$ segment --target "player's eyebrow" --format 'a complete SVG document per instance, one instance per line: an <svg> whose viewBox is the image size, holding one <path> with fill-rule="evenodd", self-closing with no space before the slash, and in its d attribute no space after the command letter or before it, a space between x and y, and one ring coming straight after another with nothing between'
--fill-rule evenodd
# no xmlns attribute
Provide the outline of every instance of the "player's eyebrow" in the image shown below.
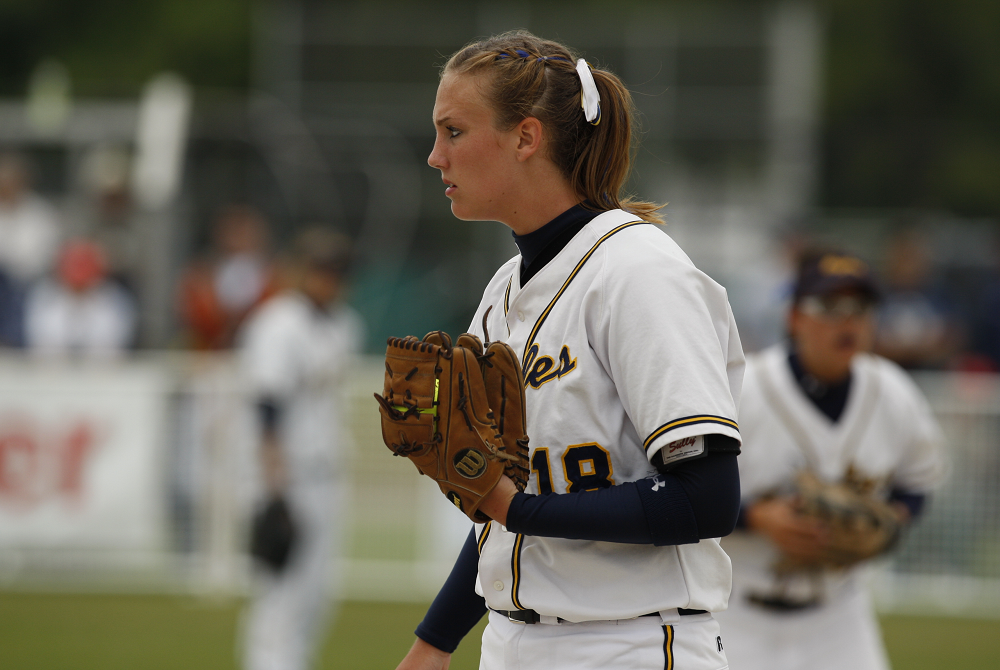
<svg viewBox="0 0 1000 670"><path fill-rule="evenodd" d="M434 121L435 125L443 125L449 121L450 121L451 117L447 116L437 119Z"/></svg>

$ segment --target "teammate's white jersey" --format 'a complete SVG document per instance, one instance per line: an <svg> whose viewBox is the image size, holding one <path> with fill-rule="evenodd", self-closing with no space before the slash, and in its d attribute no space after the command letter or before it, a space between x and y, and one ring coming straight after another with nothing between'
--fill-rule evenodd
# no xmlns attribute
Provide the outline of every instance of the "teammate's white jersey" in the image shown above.
<svg viewBox="0 0 1000 670"><path fill-rule="evenodd" d="M341 442L345 439L341 413L343 376L358 347L363 329L360 318L348 306L339 306L328 311L319 310L302 293L290 291L271 298L253 313L242 331L243 368L248 382L247 392L258 398L266 397L279 401L283 413L279 425L279 436L292 479L326 478L338 470L337 461L342 455Z"/></svg>
<svg viewBox="0 0 1000 670"><path fill-rule="evenodd" d="M740 412L743 447L739 462L743 501L753 500L769 493L790 493L795 474L807 467L827 481L839 481L852 463L856 474L879 482L877 490L887 497L893 487L912 493L927 492L943 478L941 436L928 404L908 376L896 365L872 354L855 355L851 368L852 379L847 405L836 424L816 408L800 388L789 366L787 348L782 344L748 358ZM765 537L739 529L722 541L733 562L733 590L728 611L718 616L725 634L727 654L734 666L754 670L781 670L804 667L822 669L881 670L888 667L872 608L863 584L864 565L814 576L776 577L772 569L779 551ZM805 602L819 598L819 605L791 612L774 611L754 601Z"/></svg>
<svg viewBox="0 0 1000 670"><path fill-rule="evenodd" d="M943 473L940 431L924 398L904 371L886 359L869 354L856 355L851 365L852 379L848 403L836 424L816 408L801 390L789 367L787 347L778 345L748 358L740 417L744 445L740 459L741 494L744 500L753 500L767 493L790 493L796 473L807 468L826 481L840 481L851 464L859 476L877 481L879 493L885 496L894 488L913 493L926 493L939 482ZM738 531L723 541L733 555L736 589L767 595L777 588L770 568L778 553L766 539L754 534ZM829 572L826 576L826 598L835 597L835 592L857 578L858 570ZM782 582L790 597L808 597L816 585L803 576L801 584ZM746 597L746 593L734 593L734 597Z"/></svg>
<svg viewBox="0 0 1000 670"><path fill-rule="evenodd" d="M271 298L252 314L242 332L242 362L250 398L274 400L281 408L278 430L279 445L290 476L284 493L297 526L297 543L288 564L280 574L259 574L243 625L245 651L244 666L247 670L269 670L276 668L302 670L309 668L335 596L336 579L331 586L331 560L340 554L345 487L337 461L343 456L346 431L341 419L343 379L360 342L363 327L357 314L345 305L321 311L303 294L292 290Z"/></svg>
<svg viewBox="0 0 1000 670"><path fill-rule="evenodd" d="M656 475L650 459L660 449L667 464L703 454L705 434L720 434L740 440L736 421L744 359L725 290L697 268L667 234L619 209L595 217L547 264L522 287L519 281L520 256L503 265L488 285L470 330L485 339L506 341L522 358L526 381L527 426L530 439L532 475L528 493L564 493L610 486ZM621 619L678 607L714 611L725 609L730 588L730 563L718 540L664 547L528 536L511 533L495 522L478 527L480 551L478 590L493 610L527 609L573 621Z"/></svg>

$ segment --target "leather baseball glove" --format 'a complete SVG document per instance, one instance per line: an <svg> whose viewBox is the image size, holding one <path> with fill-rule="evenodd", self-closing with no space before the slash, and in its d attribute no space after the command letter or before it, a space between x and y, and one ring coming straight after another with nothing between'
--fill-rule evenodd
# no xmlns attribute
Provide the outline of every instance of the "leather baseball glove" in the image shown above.
<svg viewBox="0 0 1000 670"><path fill-rule="evenodd" d="M822 555L816 565L808 567L844 568L878 555L892 548L902 534L900 517L890 504L872 495L873 482L860 480L850 470L843 481L835 483L823 482L810 472L799 473L796 481L798 498L798 509L800 513L818 520L827 530L827 541L823 547Z"/></svg>
<svg viewBox="0 0 1000 670"><path fill-rule="evenodd" d="M505 453L516 455L516 459L505 460L505 474L512 480L519 491L524 492L530 475L529 460L529 439L526 432L525 384L518 356L510 346L503 342L488 342L485 347L477 336L467 333L459 336L457 344L474 352L479 362L485 385L487 397L497 429L497 434L502 441Z"/></svg>
<svg viewBox="0 0 1000 670"><path fill-rule="evenodd" d="M280 495L275 495L253 515L250 532L250 555L275 572L281 572L287 565L298 539L297 527L285 498Z"/></svg>
<svg viewBox="0 0 1000 670"><path fill-rule="evenodd" d="M386 354L386 370L383 393L374 395L379 404L384 442L395 455L408 457L421 473L434 479L445 496L474 522L482 523L490 519L478 510L482 500L497 484L510 464L520 460L517 454L507 452L490 406L480 360L482 351L454 345L446 333L435 331L419 340L414 337L388 339ZM464 336L459 340L474 346L477 341L473 336Z"/></svg>

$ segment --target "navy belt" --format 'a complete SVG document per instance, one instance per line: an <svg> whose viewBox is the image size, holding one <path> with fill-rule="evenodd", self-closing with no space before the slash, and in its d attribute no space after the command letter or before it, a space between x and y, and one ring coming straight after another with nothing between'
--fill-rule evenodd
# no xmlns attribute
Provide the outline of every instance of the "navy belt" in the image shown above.
<svg viewBox="0 0 1000 670"><path fill-rule="evenodd" d="M533 608L513 611L491 610L507 617L509 620L526 624L535 624L540 622L540 616ZM688 616L708 613L704 610L696 609L677 608L679 616ZM660 612L653 612L644 614L636 618L647 617L660 617ZM559 618L560 623L567 621L566 619Z"/></svg>

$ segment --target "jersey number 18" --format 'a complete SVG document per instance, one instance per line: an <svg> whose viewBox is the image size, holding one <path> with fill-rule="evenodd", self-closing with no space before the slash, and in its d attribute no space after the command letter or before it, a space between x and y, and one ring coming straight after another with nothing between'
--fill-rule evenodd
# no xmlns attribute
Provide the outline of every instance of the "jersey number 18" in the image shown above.
<svg viewBox="0 0 1000 670"><path fill-rule="evenodd" d="M609 453L596 442L567 446L562 456L562 463L565 479L568 483L566 492L570 493L587 490L595 490L613 486L611 459ZM552 479L548 448L537 448L532 455L531 460L532 471L536 474L539 494L551 494L554 489Z"/></svg>

